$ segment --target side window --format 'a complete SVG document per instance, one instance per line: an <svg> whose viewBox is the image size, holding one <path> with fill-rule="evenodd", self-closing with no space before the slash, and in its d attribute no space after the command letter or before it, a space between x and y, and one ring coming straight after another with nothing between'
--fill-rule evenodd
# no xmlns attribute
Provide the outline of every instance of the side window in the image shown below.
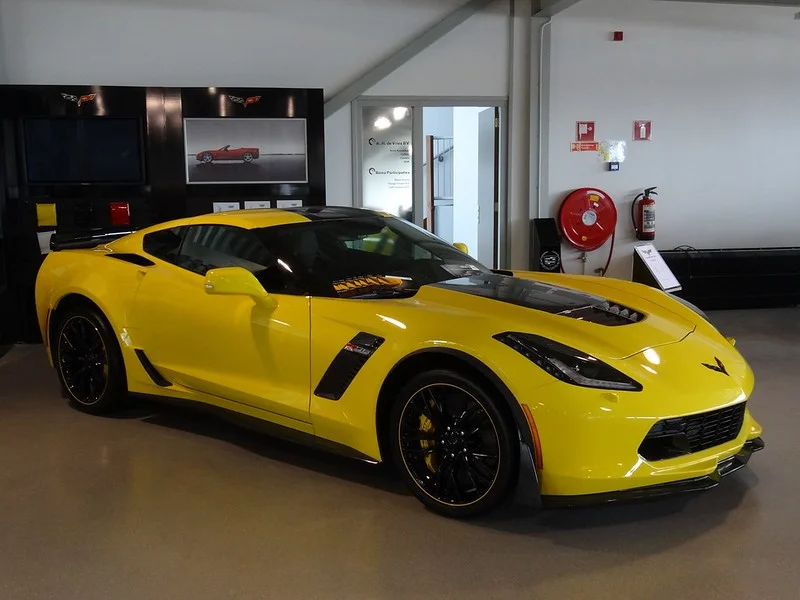
<svg viewBox="0 0 800 600"><path fill-rule="evenodd" d="M242 267L254 273L265 270L273 261L267 250L252 232L234 227L219 225L191 226L186 235L177 264L181 267L204 276L210 269L235 266Z"/></svg>
<svg viewBox="0 0 800 600"><path fill-rule="evenodd" d="M148 254L170 263L176 264L182 240L186 231L186 227L176 227L155 232L145 235L143 239L143 250Z"/></svg>

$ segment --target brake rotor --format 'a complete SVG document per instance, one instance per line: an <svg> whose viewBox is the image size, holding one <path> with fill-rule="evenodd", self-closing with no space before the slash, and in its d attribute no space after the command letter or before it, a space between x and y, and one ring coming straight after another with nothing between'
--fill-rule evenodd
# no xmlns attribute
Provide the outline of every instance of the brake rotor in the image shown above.
<svg viewBox="0 0 800 600"><path fill-rule="evenodd" d="M559 215L560 227L564 236L569 243L578 249L584 251L593 251L603 246L614 233L617 221L617 210L615 204L609 195L600 190L592 188L581 188L569 194L562 203Z"/></svg>

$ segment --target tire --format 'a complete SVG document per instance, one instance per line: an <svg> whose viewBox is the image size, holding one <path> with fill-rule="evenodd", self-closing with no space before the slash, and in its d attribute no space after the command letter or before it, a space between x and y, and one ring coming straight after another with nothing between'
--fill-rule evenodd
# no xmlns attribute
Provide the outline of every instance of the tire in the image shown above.
<svg viewBox="0 0 800 600"><path fill-rule="evenodd" d="M213 162L213 157L210 153L206 153L202 155L202 160L204 164L209 164Z"/></svg>
<svg viewBox="0 0 800 600"><path fill-rule="evenodd" d="M106 414L119 405L127 394L127 382L125 368L120 348L112 328L99 310L90 306L74 306L59 315L54 337L52 341L54 364L64 393L73 408L91 414Z"/></svg>
<svg viewBox="0 0 800 600"><path fill-rule="evenodd" d="M470 518L489 513L509 498L515 483L518 460L517 432L514 425L499 408L494 396L476 382L455 371L439 369L420 374L412 378L398 393L390 414L390 441L393 460L409 488L423 504L438 514L453 518ZM452 414L460 415L460 422Z"/></svg>
<svg viewBox="0 0 800 600"><path fill-rule="evenodd" d="M246 163L251 163L254 159L254 157L252 153L248 152L243 155L243 161Z"/></svg>

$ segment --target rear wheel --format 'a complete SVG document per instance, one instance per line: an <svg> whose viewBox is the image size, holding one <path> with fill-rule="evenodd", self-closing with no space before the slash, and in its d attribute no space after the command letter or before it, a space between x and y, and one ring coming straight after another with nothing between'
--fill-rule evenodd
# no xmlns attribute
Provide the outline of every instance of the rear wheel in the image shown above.
<svg viewBox="0 0 800 600"><path fill-rule="evenodd" d="M409 487L419 500L436 512L445 516L459 518L472 517L489 512L507 499L514 482L517 460L515 428L498 408L494 399L482 386L457 372L446 370L435 370L415 376L399 393L391 414L391 442L394 458Z"/></svg>
<svg viewBox="0 0 800 600"><path fill-rule="evenodd" d="M124 397L127 387L124 364L119 347L112 329L105 318L96 308L86 306L68 308L59 318L53 343L55 366L65 394L73 407L88 413L97 414L105 413L115 407Z"/></svg>
<svg viewBox="0 0 800 600"><path fill-rule="evenodd" d="M253 161L254 157L252 153L248 152L244 153L243 158L244 162L249 163Z"/></svg>

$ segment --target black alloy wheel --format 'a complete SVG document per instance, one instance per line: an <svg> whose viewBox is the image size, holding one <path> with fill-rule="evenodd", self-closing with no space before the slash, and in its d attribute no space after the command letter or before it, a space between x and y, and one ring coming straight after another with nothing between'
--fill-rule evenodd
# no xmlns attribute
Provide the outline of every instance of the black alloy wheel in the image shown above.
<svg viewBox="0 0 800 600"><path fill-rule="evenodd" d="M69 311L59 318L56 337L52 342L54 346L54 361L63 390L73 406L85 412L99 414L108 411L123 396L127 387L123 362L119 347L111 328L103 316L93 309L80 307Z"/></svg>
<svg viewBox="0 0 800 600"><path fill-rule="evenodd" d="M437 513L456 518L471 517L490 512L508 497L516 471L517 451L514 445L514 427L498 409L492 396L475 383L453 371L438 370L416 376L401 393L392 415L392 446L395 458L411 489L422 502Z"/></svg>

